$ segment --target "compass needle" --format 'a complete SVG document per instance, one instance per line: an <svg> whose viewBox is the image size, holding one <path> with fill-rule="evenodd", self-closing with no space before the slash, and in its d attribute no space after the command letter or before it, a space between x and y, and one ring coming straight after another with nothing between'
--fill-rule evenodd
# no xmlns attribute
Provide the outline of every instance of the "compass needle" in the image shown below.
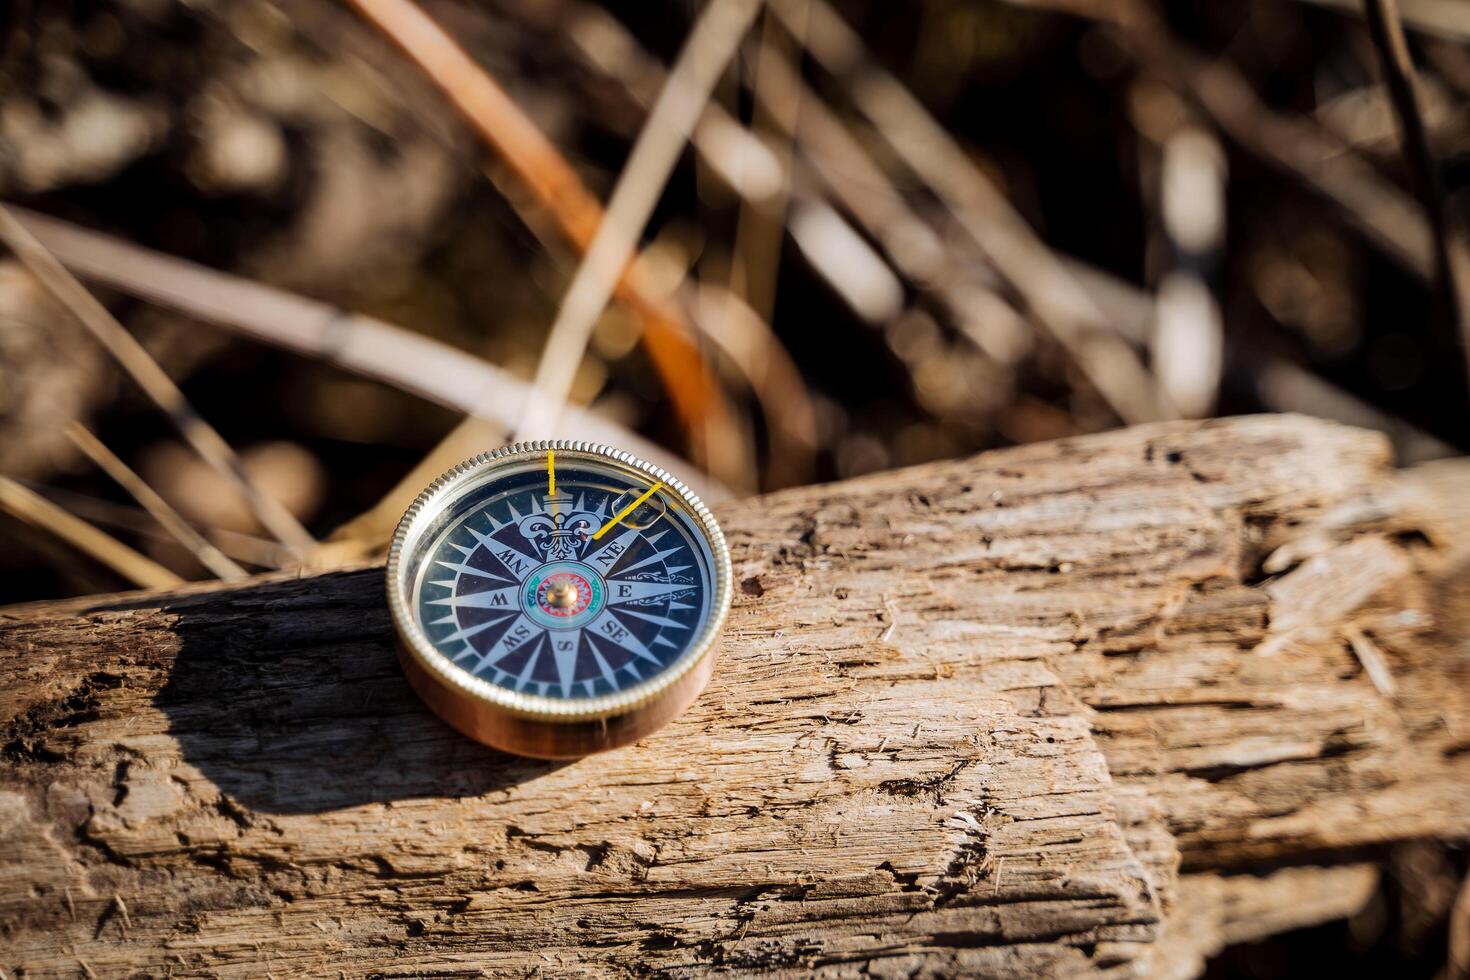
<svg viewBox="0 0 1470 980"><path fill-rule="evenodd" d="M609 530L620 523L656 493L663 485L662 480L650 487L616 514L612 519L592 535L593 540L599 539Z"/></svg>
<svg viewBox="0 0 1470 980"><path fill-rule="evenodd" d="M729 556L719 528L702 503L676 478L619 450L582 443L544 442L507 447L461 464L425 490L401 522L388 551L389 606L403 646L401 661L414 687L445 720L470 736L502 750L551 758L580 756L637 740L684 709L707 683L732 589Z"/></svg>

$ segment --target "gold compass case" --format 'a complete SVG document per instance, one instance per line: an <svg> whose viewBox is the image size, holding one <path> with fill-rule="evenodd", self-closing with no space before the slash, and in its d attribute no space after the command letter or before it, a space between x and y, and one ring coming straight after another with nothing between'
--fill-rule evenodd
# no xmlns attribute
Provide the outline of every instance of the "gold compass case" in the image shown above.
<svg viewBox="0 0 1470 980"><path fill-rule="evenodd" d="M540 758L574 758L635 742L683 712L708 682L732 593L731 559L722 533L706 506L688 487L664 469L610 446L572 441L519 443L466 460L437 479L411 504L393 535L387 562L387 599L399 640L399 656L411 685L435 713L465 735L500 750Z"/></svg>

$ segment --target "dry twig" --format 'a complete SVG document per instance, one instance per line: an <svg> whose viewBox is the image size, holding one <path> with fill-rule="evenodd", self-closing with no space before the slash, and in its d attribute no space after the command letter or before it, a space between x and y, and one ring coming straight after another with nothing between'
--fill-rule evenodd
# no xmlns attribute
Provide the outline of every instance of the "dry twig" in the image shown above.
<svg viewBox="0 0 1470 980"><path fill-rule="evenodd" d="M440 89L550 213L569 240L585 253L604 219L604 211L563 156L488 73L411 0L352 0L355 6L406 53ZM712 421L717 430L728 425L730 410L712 379L679 315L641 281L634 266L618 269L615 294L638 314L644 326L643 340L693 441L697 460L704 454L703 434ZM712 445L707 465L718 478L737 477L748 461L721 456L725 446Z"/></svg>
<svg viewBox="0 0 1470 980"><path fill-rule="evenodd" d="M803 156L795 162L799 202L817 200L816 192L806 193L807 186L817 184L843 206L882 247L892 265L914 286L937 297L949 310L961 333L990 357L998 353L981 332L987 320L992 322L997 311L1020 318L1020 312L993 288L993 278L984 262L965 263L966 254L973 251L973 241L943 243L939 232L913 209L868 150L841 119L807 88L791 65L775 58L765 66L766 89L755 93L758 100L767 98L773 121L798 141Z"/></svg>
<svg viewBox="0 0 1470 980"><path fill-rule="evenodd" d="M52 486L22 480L22 484L53 503L100 527L126 530L153 541L170 542L175 540L148 512L140 508ZM232 560L267 569L281 569L293 564L290 553L281 545L273 540L225 529L212 527L204 529L205 538Z"/></svg>
<svg viewBox="0 0 1470 980"><path fill-rule="evenodd" d="M642 230L718 78L733 55L759 7L757 0L718 0L703 12L636 142L623 173L553 323L532 387L524 401L511 438L541 438L557 428L593 326L620 282L628 282L626 271ZM484 427L469 419L442 441L373 510L342 527L334 537L345 544L354 539L378 542L420 487L468 454L465 450L485 441ZM416 7L393 0L355 0L370 5L384 4L400 13L407 6L418 30L431 32L445 44L453 45ZM709 448L728 448L734 437L717 439Z"/></svg>
<svg viewBox="0 0 1470 980"><path fill-rule="evenodd" d="M899 81L868 58L861 40L831 7L820 0L781 0L771 5L793 33L801 29L806 47L830 74L847 83L857 106L905 163L941 198L997 271L1024 300L1031 313L1068 352L1093 385L1126 422L1141 422L1175 414L1134 351L1115 337L1088 296L1059 261L935 119Z"/></svg>
<svg viewBox="0 0 1470 980"><path fill-rule="evenodd" d="M1378 175L1372 167L1312 121L1282 114L1263 104L1239 69L1221 59L1208 59L1171 33L1168 28L1133 2L1101 3L1096 0L1009 0L1019 6L1048 9L1090 18L1117 28L1117 37L1126 52L1199 109L1229 140L1255 158L1288 175L1334 206L1337 214L1384 253L1412 273L1429 282L1435 274L1431 232L1412 198Z"/></svg>
<svg viewBox="0 0 1470 980"><path fill-rule="evenodd" d="M379 381L444 407L482 418L493 432L485 442L501 439L518 417L530 385L470 353L388 323L154 251L21 208L11 208L13 215L60 261L79 276L269 344L312 357L353 374ZM572 406L566 412L565 429L576 438L619 444L663 465L687 470L682 460L653 443L589 411ZM701 494L715 500L724 495L719 486L705 482L700 488ZM485 446L465 451L467 457Z"/></svg>
<svg viewBox="0 0 1470 980"><path fill-rule="evenodd" d="M771 454L766 467L767 486L776 487L802 482L810 471L810 459L817 449L815 410L807 386L790 355L765 318L731 291L703 284L688 307L696 327L740 369L759 402L771 440ZM788 193L792 191L790 155L769 152L765 143L739 124L718 102L709 102L690 138L702 161L742 198L743 205L737 237L737 255L741 252L740 234L762 236L773 226L778 241ZM573 52L589 67L619 83L637 105L647 109L668 80L662 67L642 50L635 38L606 11L590 4L568 4L564 33ZM830 278L845 271L819 267L818 271ZM646 250L640 264L647 264L652 248ZM748 266L743 281L751 283Z"/></svg>
<svg viewBox="0 0 1470 980"><path fill-rule="evenodd" d="M74 421L68 428L68 435L74 444L121 486L161 525L207 569L222 580L235 581L247 578L248 573L195 530L179 513L123 461L82 424Z"/></svg>
<svg viewBox="0 0 1470 980"><path fill-rule="evenodd" d="M1438 35L1449 40L1462 43L1470 40L1470 19L1463 5L1453 0L1404 0L1402 13L1404 20L1417 30ZM1305 0L1311 4L1338 9L1351 16L1358 14L1362 8L1362 0Z"/></svg>
<svg viewBox="0 0 1470 980"><path fill-rule="evenodd" d="M730 269L730 291L744 300L761 321L769 323L773 315L786 209L791 191L790 172L792 149L790 135L783 134L770 118L769 99L757 95L752 124L755 133L770 136L767 142L782 172L782 177L771 195L759 202L744 197L737 222L733 259ZM760 93L770 85L766 69L769 63L786 57L780 49L785 39L774 15L768 10L764 13L761 35L748 86Z"/></svg>
<svg viewBox="0 0 1470 980"><path fill-rule="evenodd" d="M1019 325L1021 316L990 288L994 278L967 240L942 248L938 232L912 209L867 152L816 95L807 91L783 57L771 57L761 63L756 106L781 140L801 143L801 153L779 156L766 151L766 143L744 129L716 102L708 105L692 140L701 157L753 208L770 220L780 220L787 189L792 206L784 209L785 222L813 268L867 322L880 326L895 316L903 301L902 287L880 258L855 263L846 243L867 249L866 239L847 223L850 214L883 249L892 265L917 288L936 296L951 312L962 333L990 356L998 346L991 341L1003 321ZM637 103L646 104L663 81L662 69L618 22L598 6L569 3L564 32L575 55L591 69L619 83ZM783 482L781 461L804 444L810 400L797 373L783 381L768 369L764 394L758 377L750 377L774 436L778 426L785 436L783 450L773 445L769 477L773 486ZM738 338L742 350L768 336L772 347L748 353L751 363L780 364L791 360L777 338L749 307L706 286L702 294L715 299L714 312L734 312L750 333L735 339L728 323L707 321L704 303L693 308L699 328L738 363L728 343ZM1003 344L1009 361L1024 344ZM834 240L835 247L811 248L817 238ZM834 197L845 213L828 204L823 195Z"/></svg>
<svg viewBox="0 0 1470 980"><path fill-rule="evenodd" d="M62 509L14 480L0 475L0 509L26 523L51 533L110 568L140 588L163 588L182 584L182 578L86 522Z"/></svg>
<svg viewBox="0 0 1470 980"><path fill-rule="evenodd" d="M303 559L316 544L302 525L284 506L264 492L246 472L232 448L192 407L175 384L133 336L63 266L5 206L0 206L0 238L56 298L92 333L159 408L163 410L200 457L236 486L264 528Z"/></svg>
<svg viewBox="0 0 1470 980"><path fill-rule="evenodd" d="M737 49L759 7L759 0L712 0L695 25L637 139L608 204L608 208L565 295L539 363L532 394L514 434L518 438L547 436L554 428L570 393L572 381L596 321L611 298L622 271L634 255L638 240L717 81Z"/></svg>
<svg viewBox="0 0 1470 980"><path fill-rule="evenodd" d="M1463 239L1452 229L1439 167L1431 146L1416 90L1416 74L1409 52L1396 0L1365 0L1366 20L1377 51L1401 137L1401 144L1413 172L1416 186L1433 235L1436 278L1442 306L1462 344L1464 354L1470 359L1470 285L1468 281L1470 257L1465 254Z"/></svg>
<svg viewBox="0 0 1470 980"><path fill-rule="evenodd" d="M731 291L710 284L699 287L693 306L701 330L742 372L761 406L771 442L767 471L767 485L773 488L799 484L808 478L819 440L816 412L799 368L763 318Z"/></svg>

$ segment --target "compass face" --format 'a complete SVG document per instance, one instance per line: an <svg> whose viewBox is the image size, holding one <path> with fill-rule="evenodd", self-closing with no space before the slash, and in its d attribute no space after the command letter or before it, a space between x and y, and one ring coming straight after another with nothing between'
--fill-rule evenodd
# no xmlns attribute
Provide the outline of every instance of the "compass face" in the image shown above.
<svg viewBox="0 0 1470 980"><path fill-rule="evenodd" d="M543 450L517 447L503 459L485 459L468 476L448 485L403 546L400 579L415 623L442 672L525 699L567 702L606 698L658 683L708 647L717 603L728 590L722 543L715 545L712 519L682 486L659 479L661 471L588 449Z"/></svg>

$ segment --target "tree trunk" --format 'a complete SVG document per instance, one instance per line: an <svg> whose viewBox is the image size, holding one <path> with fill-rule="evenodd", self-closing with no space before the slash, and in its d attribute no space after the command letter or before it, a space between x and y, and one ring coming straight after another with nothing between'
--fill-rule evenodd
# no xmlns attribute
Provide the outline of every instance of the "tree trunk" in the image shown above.
<svg viewBox="0 0 1470 980"><path fill-rule="evenodd" d="M0 612L4 769L0 776L0 966L13 975L501 974L791 972L1028 976L1044 973L1190 975L1222 945L1353 913L1371 895L1384 848L1400 839L1465 837L1470 830L1470 588L1466 584L1468 472L1459 462L1395 474L1380 436L1298 417L1149 426L792 490L718 508L735 557L737 597L713 683L687 714L637 746L563 765L514 759L483 749L440 724L416 701L396 666L380 568L16 607Z"/></svg>

